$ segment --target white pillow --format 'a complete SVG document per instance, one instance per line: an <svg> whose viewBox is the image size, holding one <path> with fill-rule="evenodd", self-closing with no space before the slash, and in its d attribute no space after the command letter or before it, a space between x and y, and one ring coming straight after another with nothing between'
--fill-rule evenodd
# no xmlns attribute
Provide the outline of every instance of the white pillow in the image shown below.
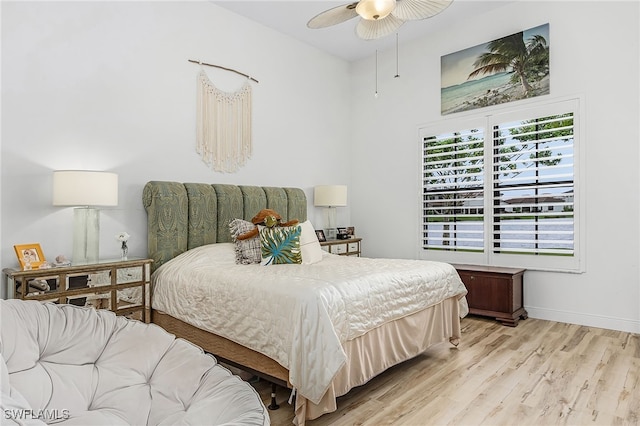
<svg viewBox="0 0 640 426"><path fill-rule="evenodd" d="M300 238L300 246L302 258L302 264L311 264L316 263L322 260L323 251L317 238L313 225L308 220L300 224L302 230Z"/></svg>

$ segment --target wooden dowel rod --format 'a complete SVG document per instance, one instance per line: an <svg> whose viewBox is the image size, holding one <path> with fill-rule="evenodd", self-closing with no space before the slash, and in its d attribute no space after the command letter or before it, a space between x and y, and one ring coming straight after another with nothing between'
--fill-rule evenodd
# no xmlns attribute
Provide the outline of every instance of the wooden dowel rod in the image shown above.
<svg viewBox="0 0 640 426"><path fill-rule="evenodd" d="M252 77L244 73L238 71L234 69L229 68L213 64L211 64L189 59L188 61L192 63L201 64L199 65L209 66L229 71L244 76L257 83L259 83L259 81Z"/></svg>

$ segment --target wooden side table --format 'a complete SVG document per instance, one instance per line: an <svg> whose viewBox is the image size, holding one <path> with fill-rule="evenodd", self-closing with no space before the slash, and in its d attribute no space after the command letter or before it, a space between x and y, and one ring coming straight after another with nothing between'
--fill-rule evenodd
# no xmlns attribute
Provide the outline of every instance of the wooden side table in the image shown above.
<svg viewBox="0 0 640 426"><path fill-rule="evenodd" d="M347 256L355 256L359 257L361 253L361 242L362 238L348 238L350 239L338 240L339 239L332 240L328 240L320 243L322 249L330 253L335 254Z"/></svg>
<svg viewBox="0 0 640 426"><path fill-rule="evenodd" d="M470 314L493 317L504 325L516 327L520 319L526 319L528 314L524 307L523 298L523 277L525 269L515 268L495 267L471 265L454 265L468 291L467 298Z"/></svg>
<svg viewBox="0 0 640 426"><path fill-rule="evenodd" d="M128 260L106 260L91 264L56 267L44 269L24 270L5 268L3 272L7 278L7 297L45 302L70 303L92 306L112 310L117 314L137 319L149 323L151 318L150 311L151 290L150 279L150 266L153 259L130 259Z"/></svg>

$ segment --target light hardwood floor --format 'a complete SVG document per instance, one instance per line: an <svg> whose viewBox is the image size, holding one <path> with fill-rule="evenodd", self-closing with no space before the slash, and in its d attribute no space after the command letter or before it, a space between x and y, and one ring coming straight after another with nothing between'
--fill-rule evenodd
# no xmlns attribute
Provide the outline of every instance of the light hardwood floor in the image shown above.
<svg viewBox="0 0 640 426"><path fill-rule="evenodd" d="M476 317L468 317L462 320L463 338L457 349L447 343L437 345L418 357L390 369L364 385L339 398L337 411L307 422L308 426L341 425L564 425L640 425L640 335L534 319L522 320L516 328L503 326L492 320ZM286 389L278 388L279 410L270 411L272 425L292 425L293 409L286 401L289 395ZM254 384L268 406L271 388L267 382L260 381Z"/></svg>

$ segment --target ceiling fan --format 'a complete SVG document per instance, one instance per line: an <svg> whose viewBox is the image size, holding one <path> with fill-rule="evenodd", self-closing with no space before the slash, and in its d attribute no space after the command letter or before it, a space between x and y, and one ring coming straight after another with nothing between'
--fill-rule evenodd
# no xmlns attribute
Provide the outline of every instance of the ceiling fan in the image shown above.
<svg viewBox="0 0 640 426"><path fill-rule="evenodd" d="M441 12L450 5L453 0L362 0L332 8L320 13L307 22L308 28L315 29L323 28L341 23L356 17L360 15L361 18L356 27L356 34L361 38L367 40L375 39L392 34L407 20L418 20L431 17Z"/></svg>

